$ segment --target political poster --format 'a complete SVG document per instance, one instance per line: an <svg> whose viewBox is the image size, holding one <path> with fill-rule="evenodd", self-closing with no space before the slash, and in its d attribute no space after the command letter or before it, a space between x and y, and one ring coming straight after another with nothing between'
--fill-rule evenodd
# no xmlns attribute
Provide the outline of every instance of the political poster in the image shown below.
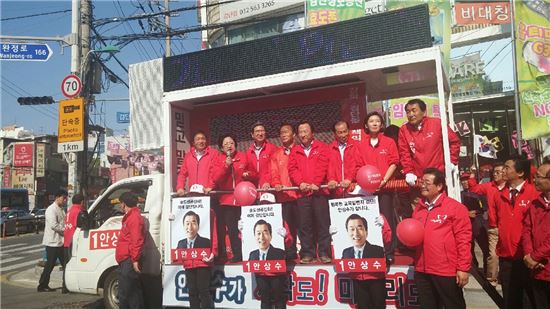
<svg viewBox="0 0 550 309"><path fill-rule="evenodd" d="M243 271L257 273L282 273L286 272L285 252L284 241L286 231L283 225L281 204L265 204L242 207L241 218L242 229Z"/></svg>
<svg viewBox="0 0 550 309"><path fill-rule="evenodd" d="M382 228L384 221L379 212L378 196L367 196L337 199L329 200L329 210L332 223L330 229L333 238L334 262L335 268L337 272L386 272L384 248L382 233Z"/></svg>

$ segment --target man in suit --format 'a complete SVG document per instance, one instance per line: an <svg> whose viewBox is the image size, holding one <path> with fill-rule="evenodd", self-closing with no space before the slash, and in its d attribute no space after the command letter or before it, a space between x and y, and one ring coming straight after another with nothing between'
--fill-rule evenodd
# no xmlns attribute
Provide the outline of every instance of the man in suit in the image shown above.
<svg viewBox="0 0 550 309"><path fill-rule="evenodd" d="M179 241L177 247L178 249L197 248L211 248L211 243L210 239L202 237L198 234L200 223L200 218L198 214L192 211L188 211L183 218L183 226L186 233L187 237Z"/></svg>
<svg viewBox="0 0 550 309"><path fill-rule="evenodd" d="M368 230L368 225L366 219L356 214L351 214L346 221L346 229L353 245L343 250L342 255L342 259L361 258L375 258L384 257L384 251L383 247L373 245L367 242Z"/></svg>
<svg viewBox="0 0 550 309"><path fill-rule="evenodd" d="M281 274L277 273L255 273L255 277L261 300L261 308L264 309L275 307L277 309L286 308L286 284L288 280L286 273ZM254 235L259 248L250 252L249 256L249 260L285 260L286 255L284 250L271 246L272 234L272 228L271 224L262 219L256 222L254 226Z"/></svg>
<svg viewBox="0 0 550 309"><path fill-rule="evenodd" d="M386 303L385 298L386 294L385 281L385 273L350 273L349 275L353 282L355 302L358 308L370 308L381 309L386 307ZM368 230L368 225L365 218L357 214L351 214L346 221L346 229L353 245L343 250L342 255L342 259L365 258L385 258L384 248L379 246L373 245L367 242Z"/></svg>

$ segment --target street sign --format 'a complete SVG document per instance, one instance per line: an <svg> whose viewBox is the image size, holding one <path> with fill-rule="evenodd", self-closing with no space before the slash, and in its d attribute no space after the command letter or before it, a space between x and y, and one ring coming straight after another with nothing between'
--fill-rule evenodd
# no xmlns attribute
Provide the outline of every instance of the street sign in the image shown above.
<svg viewBox="0 0 550 309"><path fill-rule="evenodd" d="M50 47L46 44L42 43L38 44L32 43L20 43L4 42L0 42L1 49L0 52L0 60L21 61L47 61L51 57L53 53Z"/></svg>
<svg viewBox="0 0 550 309"><path fill-rule="evenodd" d="M84 106L84 98L76 98L78 99L60 100L59 105L58 141L58 153L74 152L83 151L84 149L84 112L83 114Z"/></svg>
<svg viewBox="0 0 550 309"><path fill-rule="evenodd" d="M118 112L116 113L117 117L117 123L129 123L130 119L130 113L128 112Z"/></svg>
<svg viewBox="0 0 550 309"><path fill-rule="evenodd" d="M61 86L62 93L65 97L69 98L73 98L78 96L80 93L82 88L82 84L80 78L74 74L70 74L63 79Z"/></svg>

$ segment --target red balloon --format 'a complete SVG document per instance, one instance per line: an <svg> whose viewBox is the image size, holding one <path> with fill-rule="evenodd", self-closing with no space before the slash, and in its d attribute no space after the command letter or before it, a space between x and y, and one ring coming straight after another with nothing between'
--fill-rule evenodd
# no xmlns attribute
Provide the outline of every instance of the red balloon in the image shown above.
<svg viewBox="0 0 550 309"><path fill-rule="evenodd" d="M246 206L253 205L256 200L257 196L257 191L255 186L252 182L244 181L237 184L234 191L234 197L237 205L242 206Z"/></svg>
<svg viewBox="0 0 550 309"><path fill-rule="evenodd" d="M363 189L371 193L376 191L379 187L381 183L383 176L380 171L376 166L369 165L365 165L358 170L356 177L357 182L361 187Z"/></svg>
<svg viewBox="0 0 550 309"><path fill-rule="evenodd" d="M421 222L414 219L408 218L399 223L396 230L397 236L400 241L405 245L409 247L414 247L418 246L423 243L424 235L424 228Z"/></svg>

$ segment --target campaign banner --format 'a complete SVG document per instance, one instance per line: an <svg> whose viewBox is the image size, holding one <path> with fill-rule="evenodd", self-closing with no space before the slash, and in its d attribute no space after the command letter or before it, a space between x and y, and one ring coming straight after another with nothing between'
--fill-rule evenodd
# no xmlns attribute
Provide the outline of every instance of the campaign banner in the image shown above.
<svg viewBox="0 0 550 309"><path fill-rule="evenodd" d="M520 107L522 138L528 140L550 135L550 60L550 38L548 34L550 21L547 11L548 5L541 4L537 1L514 1L515 15L516 43L515 47L516 55L518 90L520 97Z"/></svg>
<svg viewBox="0 0 550 309"><path fill-rule="evenodd" d="M210 197L182 197L182 198L172 198L172 216L170 223L170 241L169 239L171 263L181 263L184 259L199 260L210 257L211 251L210 206Z"/></svg>
<svg viewBox="0 0 550 309"><path fill-rule="evenodd" d="M408 101L412 99L421 99L426 103L427 107L427 116L439 118L440 114L439 99L434 96L417 96L415 97L408 97L392 99L388 100L388 105L390 109L390 124L395 125L400 127L408 121L406 115L405 106Z"/></svg>
<svg viewBox="0 0 550 309"><path fill-rule="evenodd" d="M351 19L363 16L365 15L365 10L364 1L360 0L307 0L306 5L307 27L312 27L329 24L337 22Z"/></svg>
<svg viewBox="0 0 550 309"><path fill-rule="evenodd" d="M284 238L286 234L286 230L283 226L282 211L281 204L264 204L242 207L241 212L242 229L241 232L243 256L243 262L242 266L244 272L263 273L282 273L286 272L286 256L284 244Z"/></svg>
<svg viewBox="0 0 550 309"><path fill-rule="evenodd" d="M335 272L333 265L297 265L289 271L289 283L287 287L287 306L297 309L322 307L335 309L342 308L355 308L353 297L353 283L348 274ZM256 284L253 273L243 272L241 265L222 265L213 267L211 274L211 287L216 308L260 308L260 303ZM414 268L404 265L392 265L385 278L386 282L386 308L419 308L417 287L414 281ZM163 306L189 307L189 291L186 285L185 271L179 265L163 265Z"/></svg>
<svg viewBox="0 0 550 309"><path fill-rule="evenodd" d="M33 144L31 143L15 143L14 145L13 166L16 167L32 167L33 165Z"/></svg>
<svg viewBox="0 0 550 309"><path fill-rule="evenodd" d="M471 3L455 2L454 6L455 12L455 20L457 25L484 24L509 24L511 21L510 2L487 2Z"/></svg>

